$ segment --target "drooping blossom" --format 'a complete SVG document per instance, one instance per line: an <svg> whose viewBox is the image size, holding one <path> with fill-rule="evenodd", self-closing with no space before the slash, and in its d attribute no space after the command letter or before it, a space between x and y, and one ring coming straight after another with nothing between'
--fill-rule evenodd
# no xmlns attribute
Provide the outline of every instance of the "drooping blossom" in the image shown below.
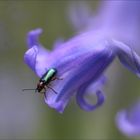
<svg viewBox="0 0 140 140"><path fill-rule="evenodd" d="M58 72L56 75L64 80L56 80L51 82L51 87L57 91L56 95L51 89L47 89L44 97L46 102L50 107L55 109L59 112L63 112L66 106L69 102L72 96L76 96L76 100L80 107L86 111L90 111L95 109L103 104L104 100L104 94L101 87L103 85L104 73L105 71L115 58L118 58L123 65L130 70L139 77L140 71L140 58L137 54L132 48L132 47L127 44L126 39L124 42L118 38L119 33L115 30L111 32L107 25L109 25L103 17L110 17L106 14L107 15L98 14L102 17L97 18L97 22L102 21L101 28L94 29L96 28L93 23L93 28L89 28L85 31L81 32L65 42L57 41L54 46L52 50L50 51L44 48L39 41L39 37L43 30L39 28L31 31L27 34L27 43L28 49L24 55L25 63L41 78L44 73L51 68L56 68ZM87 100L85 96L89 94L96 95L97 97L97 104L90 104ZM114 35L116 31L116 36Z"/></svg>
<svg viewBox="0 0 140 140"><path fill-rule="evenodd" d="M140 136L140 101L137 101L136 103L131 106L131 107L127 109L123 109L117 113L116 118L116 124L120 131L125 135L129 137L138 136Z"/></svg>

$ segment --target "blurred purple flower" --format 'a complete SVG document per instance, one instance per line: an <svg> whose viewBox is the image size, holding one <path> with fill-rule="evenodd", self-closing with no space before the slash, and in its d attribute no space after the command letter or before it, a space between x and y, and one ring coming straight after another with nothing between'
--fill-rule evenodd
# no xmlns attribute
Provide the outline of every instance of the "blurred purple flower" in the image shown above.
<svg viewBox="0 0 140 140"><path fill-rule="evenodd" d="M129 137L138 136L140 136L140 101L136 102L133 106L130 106L132 107L128 109L124 109L117 113L116 120L116 124L120 131L124 134Z"/></svg>
<svg viewBox="0 0 140 140"><path fill-rule="evenodd" d="M38 40L39 36L42 32L42 29L36 29L29 32L27 36L28 51L25 53L24 57L25 61L32 70L40 77L50 68L56 68L58 72L56 76L64 79L62 80L56 80L51 83L53 88L57 91L58 94L54 94L52 90L48 89L47 90L45 98L45 102L51 107L55 109L59 112L63 112L70 99L75 94L77 102L81 108L87 111L90 111L102 105L104 101L104 95L101 89L101 86L104 82L103 74L106 69L111 63L114 59L117 56L122 64L137 75L140 76L140 59L138 55L134 52L132 48L131 48L112 34L111 29L107 30L106 26L101 25L101 29L94 30L96 29L91 28L86 31L79 34L66 42L58 41L56 42L52 51L49 51L40 44ZM85 96L92 93L95 92L97 97L97 102L94 106L88 102Z"/></svg>

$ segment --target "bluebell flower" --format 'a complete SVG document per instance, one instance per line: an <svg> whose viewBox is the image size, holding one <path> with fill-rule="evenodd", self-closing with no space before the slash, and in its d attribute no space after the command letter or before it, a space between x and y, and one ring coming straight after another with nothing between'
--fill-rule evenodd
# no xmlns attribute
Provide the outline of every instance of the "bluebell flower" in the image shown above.
<svg viewBox="0 0 140 140"><path fill-rule="evenodd" d="M38 38L42 31L41 29L36 29L28 32L27 39L28 49L24 57L25 61L32 70L41 78L46 71L51 68L56 68L58 72L56 76L64 79L62 80L56 80L51 83L52 88L59 94L54 94L51 89L47 89L45 98L45 102L51 107L56 109L58 112L62 112L72 96L75 95L78 103L82 109L89 111L93 110L101 105L104 101L104 95L102 91L99 87L103 83L103 74L108 67L117 55L123 64L133 72L139 76L140 71L139 67L140 63L140 59L136 53L130 48L126 45L122 43L115 40L99 36L97 32L95 37L95 32L87 32L74 37L66 42L61 43L59 42L52 51L46 49L39 43ZM86 93L91 93L95 92L97 97L97 103L94 105L89 104L85 98ZM94 87L95 91L91 88Z"/></svg>
<svg viewBox="0 0 140 140"><path fill-rule="evenodd" d="M106 70L116 57L118 58L123 65L131 71L138 76L140 76L140 58L134 50L129 45L118 38L119 33L115 31L112 33L110 28L109 30L104 18L100 18L105 22L102 22L101 29L89 28L85 31L81 32L67 41L64 42L59 40L55 42L53 49L51 51L44 48L39 41L39 37L43 30L39 28L31 31L27 34L27 43L28 49L24 56L25 63L41 78L45 72L51 68L57 68L57 77L64 79L62 80L56 80L51 82L51 87L57 91L57 95L51 89L47 89L44 97L45 101L50 107L55 109L59 112L62 113L69 102L72 96L76 96L76 100L79 106L83 109L87 111L93 110L102 105L105 99L104 94L102 90L102 86L104 83L105 77L104 79L104 74ZM86 96L91 94L97 96L97 102L94 104L90 104L87 100ZM114 35L115 32L117 36ZM100 19L99 17L97 21Z"/></svg>
<svg viewBox="0 0 140 140"><path fill-rule="evenodd" d="M131 107L127 109L123 109L117 113L116 118L116 124L120 131L125 135L129 137L140 136L140 101L137 101L136 103L131 106Z"/></svg>

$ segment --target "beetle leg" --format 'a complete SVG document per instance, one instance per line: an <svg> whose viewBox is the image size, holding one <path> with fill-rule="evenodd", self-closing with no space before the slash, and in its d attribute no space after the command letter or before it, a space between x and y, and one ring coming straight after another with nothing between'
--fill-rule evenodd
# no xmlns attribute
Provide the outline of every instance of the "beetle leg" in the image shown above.
<svg viewBox="0 0 140 140"><path fill-rule="evenodd" d="M56 95L58 93L51 87L47 85L47 87L51 89Z"/></svg>
<svg viewBox="0 0 140 140"><path fill-rule="evenodd" d="M52 78L51 82L52 81L57 80L63 80L63 78L56 77Z"/></svg>

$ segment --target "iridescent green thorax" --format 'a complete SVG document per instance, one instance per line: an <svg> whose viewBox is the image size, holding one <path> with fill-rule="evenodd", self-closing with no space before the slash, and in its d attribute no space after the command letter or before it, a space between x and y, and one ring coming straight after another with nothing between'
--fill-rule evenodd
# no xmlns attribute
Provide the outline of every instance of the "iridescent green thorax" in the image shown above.
<svg viewBox="0 0 140 140"><path fill-rule="evenodd" d="M44 74L40 80L46 82L44 83L48 83L53 79L57 72L57 70L53 68L50 69Z"/></svg>

